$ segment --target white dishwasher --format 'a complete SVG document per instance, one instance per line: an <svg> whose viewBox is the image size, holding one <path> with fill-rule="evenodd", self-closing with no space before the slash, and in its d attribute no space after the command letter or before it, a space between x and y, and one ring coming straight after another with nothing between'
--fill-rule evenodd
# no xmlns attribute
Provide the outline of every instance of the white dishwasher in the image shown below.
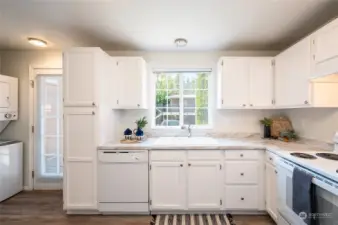
<svg viewBox="0 0 338 225"><path fill-rule="evenodd" d="M98 191L99 211L104 214L149 214L149 192L148 187L149 183L148 180L148 151L144 150L100 150L98 153Z"/></svg>

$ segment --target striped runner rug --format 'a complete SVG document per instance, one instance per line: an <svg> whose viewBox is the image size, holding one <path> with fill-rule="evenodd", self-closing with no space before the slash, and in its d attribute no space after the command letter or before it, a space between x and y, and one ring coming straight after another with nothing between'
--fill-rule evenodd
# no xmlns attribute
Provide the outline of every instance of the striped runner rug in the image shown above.
<svg viewBox="0 0 338 225"><path fill-rule="evenodd" d="M153 220L150 225L236 225L233 221L232 216L229 214L215 214L217 215L211 214L200 214L196 215L157 215L153 216Z"/></svg>

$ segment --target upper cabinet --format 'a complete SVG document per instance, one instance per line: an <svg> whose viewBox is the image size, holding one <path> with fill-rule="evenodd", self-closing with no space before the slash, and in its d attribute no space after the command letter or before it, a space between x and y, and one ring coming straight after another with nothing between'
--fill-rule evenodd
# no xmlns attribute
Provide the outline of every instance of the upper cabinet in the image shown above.
<svg viewBox="0 0 338 225"><path fill-rule="evenodd" d="M220 59L218 79L219 85L219 95L218 104L219 108L268 108L272 106L273 102L273 59L269 57L224 57Z"/></svg>
<svg viewBox="0 0 338 225"><path fill-rule="evenodd" d="M336 74L338 73L338 19L335 20L321 28L312 35L313 39L313 51L314 67L313 76L317 77L325 75Z"/></svg>
<svg viewBox="0 0 338 225"><path fill-rule="evenodd" d="M114 83L112 84L113 88L113 108L118 109L147 109L147 84L146 63L144 59L140 57L112 57L113 73Z"/></svg>
<svg viewBox="0 0 338 225"><path fill-rule="evenodd" d="M294 45L275 57L275 103L277 107L288 107L307 106L311 104L310 91L310 85L311 83L309 79L311 75L311 40L309 36Z"/></svg>
<svg viewBox="0 0 338 225"><path fill-rule="evenodd" d="M64 52L63 57L64 73L63 77L64 83L64 106L82 107L86 107L97 106L98 104L100 92L100 87L101 83L99 81L100 79L109 74L109 69L111 66L108 61L108 55L99 48L73 48L68 51Z"/></svg>
<svg viewBox="0 0 338 225"><path fill-rule="evenodd" d="M8 117L9 115L14 116L15 114L15 118L2 118L6 120L9 119L17 119L17 115L16 114L18 110L18 78L12 77L10 76L0 75L0 113L6 113Z"/></svg>

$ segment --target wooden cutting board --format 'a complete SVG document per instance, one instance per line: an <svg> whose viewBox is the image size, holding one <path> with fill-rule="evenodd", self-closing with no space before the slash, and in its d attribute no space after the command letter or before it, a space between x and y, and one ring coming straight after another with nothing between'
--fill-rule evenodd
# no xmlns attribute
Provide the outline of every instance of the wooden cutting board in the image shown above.
<svg viewBox="0 0 338 225"><path fill-rule="evenodd" d="M271 132L271 136L275 138L278 138L280 136L280 132L293 129L292 127L292 123L291 122L288 118L284 117L279 117L275 118L272 118Z"/></svg>

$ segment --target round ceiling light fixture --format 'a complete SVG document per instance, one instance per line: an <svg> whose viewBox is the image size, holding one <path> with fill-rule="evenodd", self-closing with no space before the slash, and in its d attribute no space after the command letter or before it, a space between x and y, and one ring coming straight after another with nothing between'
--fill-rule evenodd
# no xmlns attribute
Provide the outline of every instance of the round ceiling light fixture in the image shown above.
<svg viewBox="0 0 338 225"><path fill-rule="evenodd" d="M43 40L36 38L29 37L28 40L29 43L35 46L42 47L47 47L47 42Z"/></svg>
<svg viewBox="0 0 338 225"><path fill-rule="evenodd" d="M185 47L187 45L188 41L186 39L182 38L177 38L177 40L176 38L174 42L176 45L176 47Z"/></svg>

